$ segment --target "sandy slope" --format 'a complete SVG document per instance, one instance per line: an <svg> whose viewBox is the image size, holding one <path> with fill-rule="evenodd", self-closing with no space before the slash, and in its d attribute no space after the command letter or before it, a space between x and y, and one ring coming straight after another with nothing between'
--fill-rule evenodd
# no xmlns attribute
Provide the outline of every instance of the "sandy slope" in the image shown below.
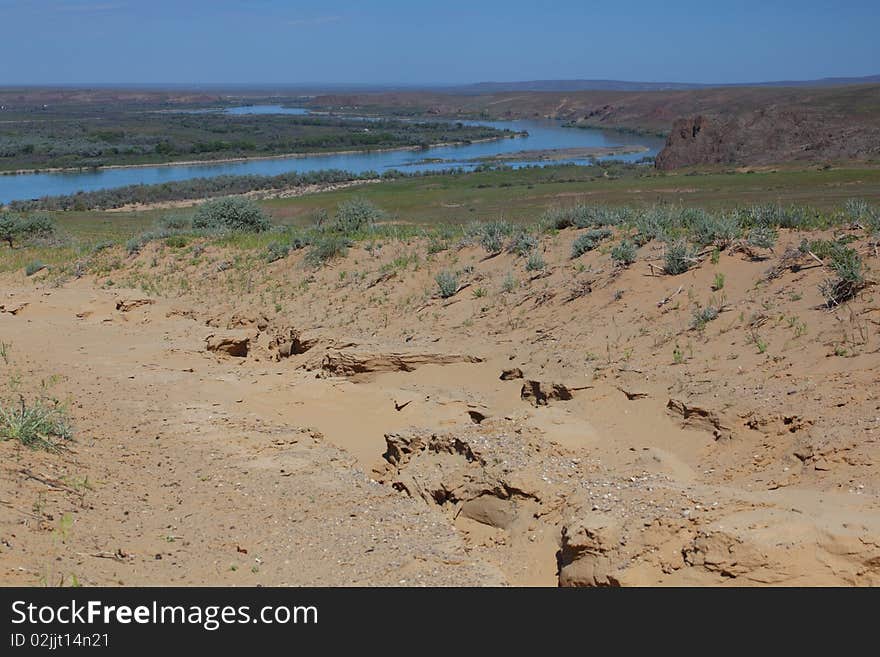
<svg viewBox="0 0 880 657"><path fill-rule="evenodd" d="M0 311L0 340L12 344L7 372L19 372L29 394L48 376L61 375L52 392L71 401L79 438L65 454L38 453L0 442L0 567L4 582L112 584L764 584L880 584L880 481L878 477L880 318L874 287L834 313L821 308L817 284L828 274L809 264L766 277L798 235L784 234L776 254L757 262L735 253L676 277L653 276L646 263L661 256L660 247L648 245L630 270L619 271L597 250L572 263L567 252L577 231L565 230L541 244L549 269L528 274L521 259L465 247L425 258L426 244L389 242L376 252L354 248L347 258L315 273L300 266L300 253L271 265L254 262L218 271L234 254L210 246L196 262L185 250L150 248L109 275L63 282L4 275L2 306L29 304L15 314ZM726 297L725 311L702 331L690 329L692 309L714 295ZM433 275L445 268L461 269L464 288L448 301L434 297ZM572 397L536 405L520 395L527 379L543 394L559 383ZM249 340L246 358L206 351L206 339ZM710 290L716 272L725 273L724 290ZM525 378L499 378L503 370L520 368ZM875 271L878 263L866 243L858 243ZM509 272L518 285L504 292Z"/></svg>

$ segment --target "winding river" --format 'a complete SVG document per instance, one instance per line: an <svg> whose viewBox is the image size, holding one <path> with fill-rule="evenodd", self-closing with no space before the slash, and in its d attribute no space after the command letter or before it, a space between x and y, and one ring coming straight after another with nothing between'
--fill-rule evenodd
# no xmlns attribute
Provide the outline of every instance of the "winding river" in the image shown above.
<svg viewBox="0 0 880 657"><path fill-rule="evenodd" d="M474 160L524 151L583 148L604 148L637 145L647 147L643 152L615 155L602 158L635 161L647 156L656 155L663 146L663 140L655 137L592 129L564 128L560 122L547 120L516 120L512 121L466 121L471 124L528 132L528 136L455 146L440 146L422 150L402 150L322 154L214 163L157 165L80 170L61 172L0 175L0 203L138 184L158 184L195 178L223 175L275 175L291 171L304 172L326 169L340 169L357 173L395 169L406 171L431 171L453 167L474 168L479 163ZM309 112L299 108L265 105L229 108L223 111L233 115L252 114L288 114L301 115ZM547 161L511 161L510 166L518 167L535 164L546 165ZM587 158L572 158L553 162L587 163Z"/></svg>

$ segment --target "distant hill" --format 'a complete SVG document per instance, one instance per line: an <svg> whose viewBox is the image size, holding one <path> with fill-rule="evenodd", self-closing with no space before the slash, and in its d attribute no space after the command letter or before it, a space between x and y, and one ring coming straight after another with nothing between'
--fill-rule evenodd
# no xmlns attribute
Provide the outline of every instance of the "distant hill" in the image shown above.
<svg viewBox="0 0 880 657"><path fill-rule="evenodd" d="M509 92L565 92L588 91L663 91L688 90L727 87L820 87L880 83L880 74L861 77L835 77L812 80L755 82L722 84L663 82L640 82L594 79L562 80L541 80L510 82L482 82L471 84L454 86L444 89L449 92L465 94L485 94Z"/></svg>
<svg viewBox="0 0 880 657"><path fill-rule="evenodd" d="M760 85L661 90L508 91L491 93L405 92L370 94L341 94L318 96L309 101L311 107L352 112L373 112L407 116L424 115L446 117L501 119L548 118L563 120L573 126L644 131L668 135L667 145L657 158L658 168L669 169L698 165L756 165L795 161L818 162L880 159L880 84L827 84Z"/></svg>

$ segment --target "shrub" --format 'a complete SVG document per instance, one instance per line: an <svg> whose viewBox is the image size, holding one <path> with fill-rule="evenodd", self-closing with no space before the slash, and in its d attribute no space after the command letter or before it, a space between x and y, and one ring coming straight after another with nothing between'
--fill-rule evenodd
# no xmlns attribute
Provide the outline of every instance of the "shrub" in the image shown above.
<svg viewBox="0 0 880 657"><path fill-rule="evenodd" d="M631 218L633 212L628 208L615 208L607 206L592 206L579 204L574 206L563 208L551 208L544 212L539 219L539 223L546 229L562 229L570 227L582 228L618 225Z"/></svg>
<svg viewBox="0 0 880 657"><path fill-rule="evenodd" d="M27 264L25 268L25 272L28 277L32 276L46 267L45 263L39 260L35 260Z"/></svg>
<svg viewBox="0 0 880 657"><path fill-rule="evenodd" d="M513 253L521 257L528 255L538 246L538 240L533 236L524 231L521 231L513 237L507 248L508 252Z"/></svg>
<svg viewBox="0 0 880 657"><path fill-rule="evenodd" d="M677 225L677 221L669 211L665 209L654 207L642 213L637 216L634 223L638 233L637 241L641 246L653 240L666 240Z"/></svg>
<svg viewBox="0 0 880 657"><path fill-rule="evenodd" d="M512 226L505 221L501 220L486 223L481 226L478 235L479 242L486 252L492 254L496 254L502 251L504 244L505 238L511 234L512 230Z"/></svg>
<svg viewBox="0 0 880 657"><path fill-rule="evenodd" d="M758 225L751 229L748 234L747 241L748 245L756 248L771 249L775 246L778 236L777 231L769 225Z"/></svg>
<svg viewBox="0 0 880 657"><path fill-rule="evenodd" d="M611 258L614 263L620 266L626 267L635 262L637 257L637 250L635 244L628 240L624 240L613 247L611 251Z"/></svg>
<svg viewBox="0 0 880 657"><path fill-rule="evenodd" d="M145 240L143 235L139 236L133 237L128 240L125 245L126 251L129 255L134 255L139 253L143 247L147 242L147 240Z"/></svg>
<svg viewBox="0 0 880 657"><path fill-rule="evenodd" d="M516 290L519 285L519 281L515 278L512 272L508 272L502 284L502 292L509 294Z"/></svg>
<svg viewBox="0 0 880 657"><path fill-rule="evenodd" d="M714 277L714 281L712 287L713 290L718 291L724 288L725 282L725 274L720 272L716 272Z"/></svg>
<svg viewBox="0 0 880 657"><path fill-rule="evenodd" d="M716 319L719 315L723 307L712 299L705 307L698 307L694 309L691 327L692 328L700 330L704 328L707 323Z"/></svg>
<svg viewBox="0 0 880 657"><path fill-rule="evenodd" d="M2 211L0 215L0 241L6 241L11 249L16 241L20 242L33 238L50 236L55 232L55 226L53 220L46 215L34 215L26 218L10 212Z"/></svg>
<svg viewBox="0 0 880 657"><path fill-rule="evenodd" d="M860 222L872 215L870 205L863 199L848 199L844 206L844 211L848 218L853 222Z"/></svg>
<svg viewBox="0 0 880 657"><path fill-rule="evenodd" d="M333 259L346 256L350 241L342 235L324 235L313 241L309 250L305 257L305 262L308 266L315 267L321 266Z"/></svg>
<svg viewBox="0 0 880 657"><path fill-rule="evenodd" d="M64 441L72 440L72 429L64 407L41 398L28 406L22 396L18 404L0 404L0 440L15 440L24 445L35 449L39 448L56 451L62 447Z"/></svg>
<svg viewBox="0 0 880 657"><path fill-rule="evenodd" d="M800 252L804 254L811 253L823 260L834 257L834 255L846 248L844 244L840 241L822 240L823 239L810 241L803 239L798 248Z"/></svg>
<svg viewBox="0 0 880 657"><path fill-rule="evenodd" d="M875 236L880 237L880 209L871 209L863 219L865 227L869 234L873 234Z"/></svg>
<svg viewBox="0 0 880 657"><path fill-rule="evenodd" d="M436 275L435 280L438 286L441 298L448 298L454 295L458 290L459 282L458 277L455 273L448 271L442 271Z"/></svg>
<svg viewBox="0 0 880 657"><path fill-rule="evenodd" d="M192 226L198 229L240 231L245 232L260 232L268 230L271 226L270 220L259 206L249 199L241 197L226 197L205 202L199 207L192 221Z"/></svg>
<svg viewBox="0 0 880 657"><path fill-rule="evenodd" d="M702 210L690 211L685 218L685 225L694 241L701 246L714 245L724 248L741 236L742 230L738 217L731 213L724 213L717 215L712 215Z"/></svg>
<svg viewBox="0 0 880 657"><path fill-rule="evenodd" d="M291 249L290 245L285 244L281 244L277 242L273 242L267 245L264 256L267 263L272 263L287 257Z"/></svg>
<svg viewBox="0 0 880 657"><path fill-rule="evenodd" d="M439 253L448 249L449 247L449 241L437 236L431 236L429 242L427 250L427 254L434 254Z"/></svg>
<svg viewBox="0 0 880 657"><path fill-rule="evenodd" d="M325 228L329 226L329 215L326 209L320 208L313 212L312 217L312 223L314 227L320 230Z"/></svg>
<svg viewBox="0 0 880 657"><path fill-rule="evenodd" d="M349 235L364 232L373 228L376 223L384 217L384 212L367 199L355 198L343 202L338 205L333 220L329 224L329 230Z"/></svg>
<svg viewBox="0 0 880 657"><path fill-rule="evenodd" d="M695 251L687 241L680 239L671 243L667 243L664 259L664 271L670 275L677 275L688 271L695 260Z"/></svg>
<svg viewBox="0 0 880 657"><path fill-rule="evenodd" d="M537 251L533 251L529 256L526 265L526 271L539 271L545 268L546 264L541 254Z"/></svg>
<svg viewBox="0 0 880 657"><path fill-rule="evenodd" d="M612 230L602 228L590 230L576 238L572 245L571 256L573 259L579 257L585 253L596 248L603 239L606 239L612 235Z"/></svg>
<svg viewBox="0 0 880 657"><path fill-rule="evenodd" d="M167 247L174 248L183 248L187 246L189 242L189 238L187 236L179 234L173 234L165 238L165 243Z"/></svg>
<svg viewBox="0 0 880 657"><path fill-rule="evenodd" d="M826 301L826 305L831 308L852 298L866 285L861 258L856 251L850 248L842 247L834 251L831 256L830 267L838 277L834 279L828 279L819 285L819 289Z"/></svg>
<svg viewBox="0 0 880 657"><path fill-rule="evenodd" d="M538 219L538 223L546 230L550 230L554 229L559 230L573 226L573 215L570 210L561 208L550 208L542 213Z"/></svg>

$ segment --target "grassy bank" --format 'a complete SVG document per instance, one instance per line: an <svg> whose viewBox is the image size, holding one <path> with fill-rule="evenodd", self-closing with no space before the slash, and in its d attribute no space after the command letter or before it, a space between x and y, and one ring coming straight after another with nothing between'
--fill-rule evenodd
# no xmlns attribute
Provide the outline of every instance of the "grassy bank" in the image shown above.
<svg viewBox="0 0 880 657"><path fill-rule="evenodd" d="M786 206L793 204L821 213L841 208L848 198L861 198L876 203L880 198L880 168L784 169L751 173L723 172L696 174L662 174L648 168L614 164L604 167L558 166L515 170L503 169L456 175L427 176L387 181L370 185L297 197L259 201L275 224L309 228L320 213L332 214L339 204L355 198L364 198L385 211L382 223L388 226L463 226L476 221L502 220L517 224L531 225L549 208L588 204L646 208L654 206L698 207L713 210L767 204ZM192 215L193 209L129 211L125 212L74 211L50 213L59 228L59 245L38 254L27 254L32 249L4 249L0 257L3 269L17 269L36 256L50 264L71 258L105 242L121 244L155 225L162 217Z"/></svg>

